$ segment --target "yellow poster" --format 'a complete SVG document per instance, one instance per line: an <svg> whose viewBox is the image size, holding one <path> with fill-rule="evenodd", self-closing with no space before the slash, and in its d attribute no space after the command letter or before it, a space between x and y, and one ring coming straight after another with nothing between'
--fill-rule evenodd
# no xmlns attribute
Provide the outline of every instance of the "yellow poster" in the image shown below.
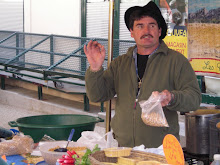
<svg viewBox="0 0 220 165"><path fill-rule="evenodd" d="M173 36L166 36L166 38L164 40L165 44L166 43L168 47L179 52L185 56L186 58L188 57L187 54L187 37L185 36L177 36L171 35Z"/></svg>
<svg viewBox="0 0 220 165"><path fill-rule="evenodd" d="M188 58L187 45L187 30L186 25L188 21L188 10L187 12L188 5L186 1L184 0L160 0L160 8L163 16L166 21L168 27L167 34L167 35L164 40L168 47L179 52L185 56L187 58Z"/></svg>
<svg viewBox="0 0 220 165"><path fill-rule="evenodd" d="M209 58L192 58L190 61L191 64L196 73L204 75L217 76L217 77L220 76L220 60Z"/></svg>

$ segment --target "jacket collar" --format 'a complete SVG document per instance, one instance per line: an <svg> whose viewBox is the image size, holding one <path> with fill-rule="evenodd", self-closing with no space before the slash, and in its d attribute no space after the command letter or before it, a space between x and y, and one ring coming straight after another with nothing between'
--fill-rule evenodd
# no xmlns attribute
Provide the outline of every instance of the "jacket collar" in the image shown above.
<svg viewBox="0 0 220 165"><path fill-rule="evenodd" d="M163 53L161 54L167 55L168 49L168 48L164 41L162 40L160 40L160 44L156 50L149 55L150 58L153 54L154 54ZM136 45L130 49L129 50L133 52L132 55L134 59L137 57L137 46Z"/></svg>
<svg viewBox="0 0 220 165"><path fill-rule="evenodd" d="M156 54L161 53L164 55L168 55L168 50L169 48L168 47L163 40L160 40L160 44L161 42L160 46L156 52L155 51Z"/></svg>
<svg viewBox="0 0 220 165"><path fill-rule="evenodd" d="M159 54L162 53L163 55L167 55L168 54L168 50L169 48L168 47L163 40L160 40L160 45L158 49L157 48L156 52L155 52L151 55L155 54ZM127 53L129 56L134 58L134 60L136 55L137 57L137 45L134 46L129 48L127 52Z"/></svg>

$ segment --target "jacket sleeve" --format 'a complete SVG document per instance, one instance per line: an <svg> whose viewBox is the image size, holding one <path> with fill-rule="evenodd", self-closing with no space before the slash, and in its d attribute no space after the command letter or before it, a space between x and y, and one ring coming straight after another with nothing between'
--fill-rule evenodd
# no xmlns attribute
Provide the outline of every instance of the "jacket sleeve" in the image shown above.
<svg viewBox="0 0 220 165"><path fill-rule="evenodd" d="M104 71L103 67L102 69L96 72L92 72L89 67L86 72L85 78L86 86L86 90L88 98L93 102L102 102L107 101L113 98L115 95L116 94L114 86L114 75L113 68L112 63L108 69Z"/></svg>
<svg viewBox="0 0 220 165"><path fill-rule="evenodd" d="M180 59L181 63L175 63L177 64L175 68L174 75L174 86L175 86L173 91L171 91L174 95L174 100L172 105L166 107L169 109L172 110L177 110L181 112L186 112L193 111L197 110L200 106L201 100L201 93L197 79L194 71L187 59L185 57Z"/></svg>

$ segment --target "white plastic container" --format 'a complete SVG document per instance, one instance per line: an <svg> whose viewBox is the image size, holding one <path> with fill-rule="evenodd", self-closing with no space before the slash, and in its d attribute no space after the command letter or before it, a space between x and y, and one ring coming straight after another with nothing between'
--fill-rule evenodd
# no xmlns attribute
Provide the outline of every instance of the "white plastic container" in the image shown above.
<svg viewBox="0 0 220 165"><path fill-rule="evenodd" d="M220 154L215 154L214 157L214 161L210 164L213 165L220 165Z"/></svg>

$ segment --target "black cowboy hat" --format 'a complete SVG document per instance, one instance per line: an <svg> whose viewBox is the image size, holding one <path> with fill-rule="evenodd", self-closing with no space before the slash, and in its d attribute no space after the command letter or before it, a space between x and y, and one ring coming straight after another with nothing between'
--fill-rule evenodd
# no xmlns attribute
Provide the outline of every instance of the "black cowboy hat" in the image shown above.
<svg viewBox="0 0 220 165"><path fill-rule="evenodd" d="M130 15L135 11L140 10L144 12L145 14L146 15L147 15L155 19L160 27L162 28L161 36L158 38L162 39L165 38L167 31L167 25L162 15L160 10L156 4L154 2L150 1L148 4L142 7L143 6L136 6L130 7L130 8L126 10L124 17L125 23L129 31L130 31L129 25L130 23L129 24L130 19Z"/></svg>

